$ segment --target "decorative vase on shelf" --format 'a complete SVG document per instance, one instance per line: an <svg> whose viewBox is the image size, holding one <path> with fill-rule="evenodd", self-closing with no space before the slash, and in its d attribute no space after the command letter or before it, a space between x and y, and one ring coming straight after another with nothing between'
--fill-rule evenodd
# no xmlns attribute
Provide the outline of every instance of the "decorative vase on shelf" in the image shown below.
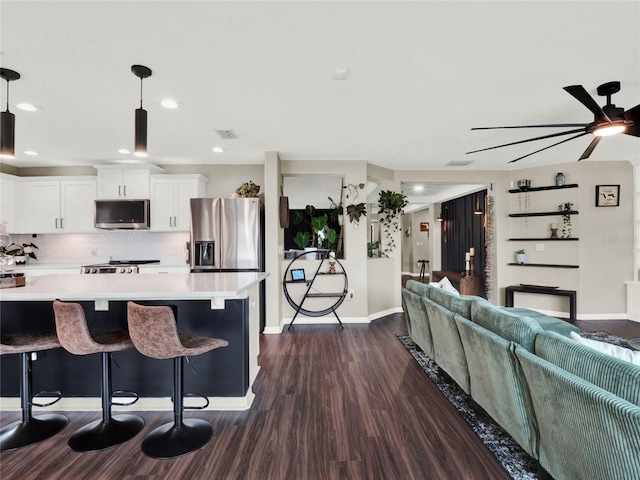
<svg viewBox="0 0 640 480"><path fill-rule="evenodd" d="M23 255L19 256L18 255L14 256L14 261L15 265L25 265L27 262L28 257L27 255Z"/></svg>
<svg viewBox="0 0 640 480"><path fill-rule="evenodd" d="M525 264L526 262L526 254L524 253L516 253L516 262L519 264Z"/></svg>
<svg viewBox="0 0 640 480"><path fill-rule="evenodd" d="M562 172L558 172L556 176L556 186L563 186L565 182L565 177L563 173Z"/></svg>

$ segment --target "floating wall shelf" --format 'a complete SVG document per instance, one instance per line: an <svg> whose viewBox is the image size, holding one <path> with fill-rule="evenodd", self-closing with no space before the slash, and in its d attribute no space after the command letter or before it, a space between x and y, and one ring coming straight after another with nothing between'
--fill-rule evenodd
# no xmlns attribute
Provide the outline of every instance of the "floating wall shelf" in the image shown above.
<svg viewBox="0 0 640 480"><path fill-rule="evenodd" d="M512 193L523 193L536 191L553 190L559 189L576 188L578 187L578 184L565 184L567 185L558 186L554 185L550 186L530 187L525 189L510 189L509 192Z"/></svg>
<svg viewBox="0 0 640 480"><path fill-rule="evenodd" d="M553 264L530 263L518 264L520 263L509 263L508 265L512 266L529 267L537 267L560 268L579 268L579 265Z"/></svg>
<svg viewBox="0 0 640 480"><path fill-rule="evenodd" d="M525 217L548 216L560 216L565 214L565 212L558 210L559 211L547 212L541 212L521 213L517 213L509 214L509 217ZM576 215L580 212L572 210L573 211L567 212L572 215Z"/></svg>
<svg viewBox="0 0 640 480"><path fill-rule="evenodd" d="M509 241L576 241L580 240L576 237L566 238L555 238L545 237L541 237L539 238L509 238Z"/></svg>

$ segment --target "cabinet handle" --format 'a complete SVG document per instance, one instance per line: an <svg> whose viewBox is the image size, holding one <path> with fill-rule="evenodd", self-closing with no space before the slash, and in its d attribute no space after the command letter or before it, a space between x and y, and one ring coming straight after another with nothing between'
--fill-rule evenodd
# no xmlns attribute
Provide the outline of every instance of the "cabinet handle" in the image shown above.
<svg viewBox="0 0 640 480"><path fill-rule="evenodd" d="M122 196L121 191L122 186L120 185L118 186L118 190L119 194L118 192L119 197Z"/></svg>
<svg viewBox="0 0 640 480"><path fill-rule="evenodd" d="M63 229L64 228L63 223L63 218L60 218L60 229Z"/></svg>
<svg viewBox="0 0 640 480"><path fill-rule="evenodd" d="M126 191L126 186L125 184L123 188L125 198L127 196Z"/></svg>
<svg viewBox="0 0 640 480"><path fill-rule="evenodd" d="M58 224L59 220L57 217L55 220L55 229L59 229L59 228Z"/></svg>
<svg viewBox="0 0 640 480"><path fill-rule="evenodd" d="M177 227L177 217L175 216L173 218L174 220L173 221L174 225L172 226Z"/></svg>
<svg viewBox="0 0 640 480"><path fill-rule="evenodd" d="M170 215L170 227L174 226L172 224L172 218Z"/></svg>

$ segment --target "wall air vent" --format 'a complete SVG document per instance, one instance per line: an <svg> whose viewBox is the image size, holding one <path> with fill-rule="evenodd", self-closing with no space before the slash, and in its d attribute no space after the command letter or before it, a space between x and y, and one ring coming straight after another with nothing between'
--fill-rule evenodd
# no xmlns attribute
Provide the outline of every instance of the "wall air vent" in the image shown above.
<svg viewBox="0 0 640 480"><path fill-rule="evenodd" d="M474 162L472 159L471 161L465 160L460 160L458 161L452 161L446 164L447 166L451 166L458 167L467 166Z"/></svg>
<svg viewBox="0 0 640 480"><path fill-rule="evenodd" d="M223 139L237 139L239 138L236 133L232 130L216 130L217 134Z"/></svg>

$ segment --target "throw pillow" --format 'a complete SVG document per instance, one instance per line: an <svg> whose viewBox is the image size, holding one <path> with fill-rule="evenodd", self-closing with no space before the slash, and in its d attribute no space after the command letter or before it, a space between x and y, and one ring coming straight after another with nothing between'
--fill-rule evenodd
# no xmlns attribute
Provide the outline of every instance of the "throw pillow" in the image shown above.
<svg viewBox="0 0 640 480"><path fill-rule="evenodd" d="M460 294L456 288L452 285L450 281L447 277L443 277L437 284L438 287L457 296L460 296Z"/></svg>
<svg viewBox="0 0 640 480"><path fill-rule="evenodd" d="M636 351L604 342L584 338L575 332L570 332L571 338L577 342L594 349L603 353L640 366L640 351Z"/></svg>

